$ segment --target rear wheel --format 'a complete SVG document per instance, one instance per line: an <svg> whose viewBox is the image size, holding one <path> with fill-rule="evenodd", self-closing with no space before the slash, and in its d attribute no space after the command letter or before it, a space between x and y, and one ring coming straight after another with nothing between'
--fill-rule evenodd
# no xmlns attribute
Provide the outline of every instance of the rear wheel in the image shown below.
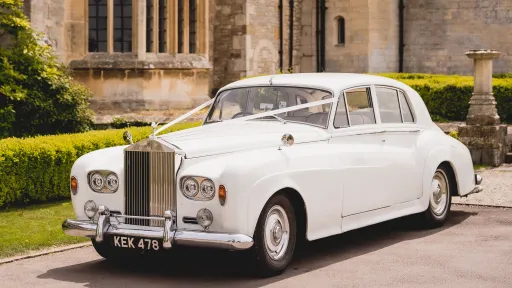
<svg viewBox="0 0 512 288"><path fill-rule="evenodd" d="M292 260L296 243L296 220L294 208L288 198L283 195L276 195L270 199L263 209L258 221L254 238L255 244L253 248L254 256L258 272L262 276L272 276L277 275L283 272Z"/></svg>
<svg viewBox="0 0 512 288"><path fill-rule="evenodd" d="M444 166L439 166L436 170L432 178L430 188L429 207L423 214L424 220L426 225L433 228L441 226L447 218L450 210L451 202L451 192L454 187L454 180L449 170Z"/></svg>

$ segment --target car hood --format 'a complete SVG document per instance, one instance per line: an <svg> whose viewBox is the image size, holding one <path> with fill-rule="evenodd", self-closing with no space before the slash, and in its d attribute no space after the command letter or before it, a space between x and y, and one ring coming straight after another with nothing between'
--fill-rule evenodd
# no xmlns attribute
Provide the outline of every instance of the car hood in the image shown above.
<svg viewBox="0 0 512 288"><path fill-rule="evenodd" d="M220 154L252 149L275 146L281 145L281 139L284 134L289 133L294 137L295 144L325 140L329 138L329 134L324 129L304 124L289 123L284 124L278 121L272 121L249 121L229 123L229 121L218 123L205 125L198 127L179 131L160 136L160 139L169 144L173 145L182 150L186 153L186 158L192 158Z"/></svg>

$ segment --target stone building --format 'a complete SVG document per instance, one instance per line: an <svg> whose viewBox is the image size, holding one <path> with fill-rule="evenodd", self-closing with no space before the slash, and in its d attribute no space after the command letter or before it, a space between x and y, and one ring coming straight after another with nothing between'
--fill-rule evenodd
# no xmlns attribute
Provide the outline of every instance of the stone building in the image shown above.
<svg viewBox="0 0 512 288"><path fill-rule="evenodd" d="M85 83L96 95L91 104L95 110L110 109L152 109L189 108L205 100L218 88L241 77L286 71L301 72L412 72L456 74L471 74L473 64L464 54L467 50L479 48L499 49L503 56L495 62L495 73L510 72L512 63L512 0L25 0L25 9L35 29L46 33L61 60L74 70L76 79Z"/></svg>

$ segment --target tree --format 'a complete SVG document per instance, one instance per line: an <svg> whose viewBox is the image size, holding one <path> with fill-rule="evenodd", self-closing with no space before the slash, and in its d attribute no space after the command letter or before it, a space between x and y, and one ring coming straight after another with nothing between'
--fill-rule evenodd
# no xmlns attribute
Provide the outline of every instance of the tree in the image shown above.
<svg viewBox="0 0 512 288"><path fill-rule="evenodd" d="M91 123L91 112L88 108L88 101L91 96L90 91L83 86L73 81L70 71L63 64L59 63L53 52L53 48L45 43L41 34L35 33L23 11L23 0L0 0L0 138L12 136L20 137L38 135L79 132L89 130Z"/></svg>

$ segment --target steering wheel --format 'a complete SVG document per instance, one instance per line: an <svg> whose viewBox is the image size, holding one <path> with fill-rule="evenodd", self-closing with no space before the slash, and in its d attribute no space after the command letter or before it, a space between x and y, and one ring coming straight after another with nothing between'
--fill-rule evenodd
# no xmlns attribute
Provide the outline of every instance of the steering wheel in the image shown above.
<svg viewBox="0 0 512 288"><path fill-rule="evenodd" d="M241 117L253 115L253 113L245 112L239 112L235 114L232 118L233 119Z"/></svg>

